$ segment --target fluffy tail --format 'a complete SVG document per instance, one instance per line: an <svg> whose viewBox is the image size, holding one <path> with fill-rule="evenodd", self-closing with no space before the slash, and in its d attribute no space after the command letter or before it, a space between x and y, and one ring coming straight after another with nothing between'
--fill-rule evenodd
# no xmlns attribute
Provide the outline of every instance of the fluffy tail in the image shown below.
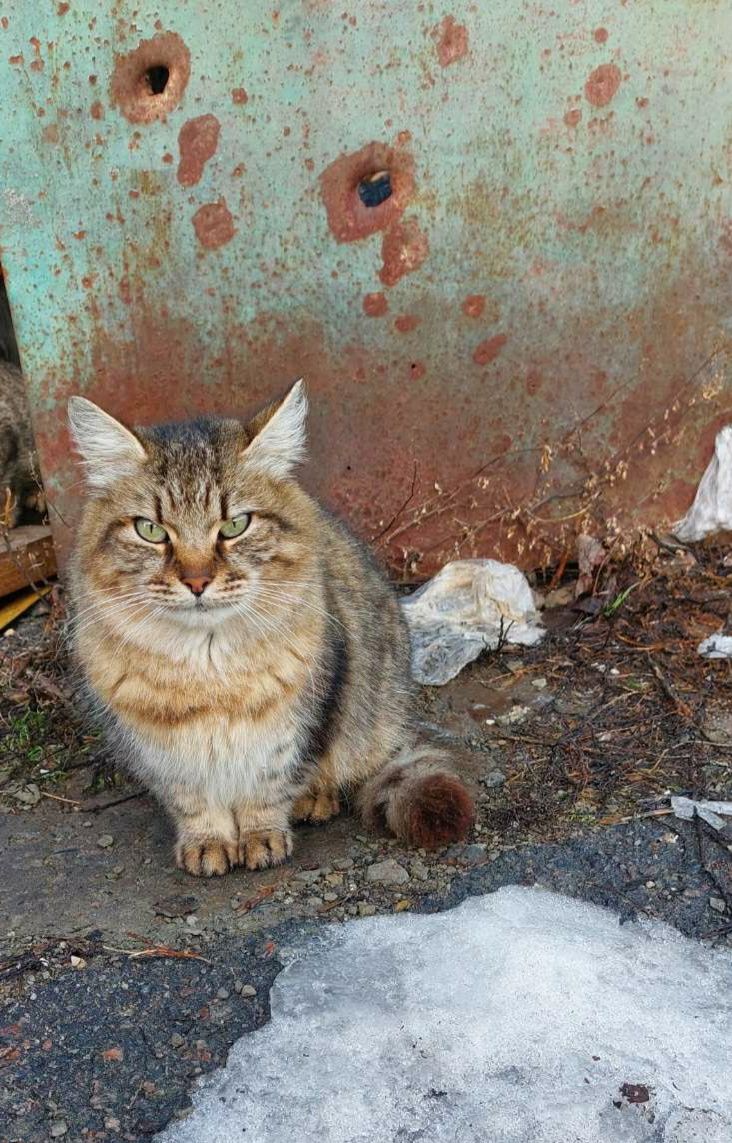
<svg viewBox="0 0 732 1143"><path fill-rule="evenodd" d="M364 784L359 793L359 810L366 824L376 830L389 830L401 840L417 848L432 849L464 839L474 822L475 813L473 801L466 788L450 767L448 757L434 747L422 746L402 750L379 771Z"/></svg>

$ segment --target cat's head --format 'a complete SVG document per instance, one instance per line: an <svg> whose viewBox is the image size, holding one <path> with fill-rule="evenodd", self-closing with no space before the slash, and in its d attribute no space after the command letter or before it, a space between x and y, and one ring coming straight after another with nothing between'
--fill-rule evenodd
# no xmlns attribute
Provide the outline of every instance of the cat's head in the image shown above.
<svg viewBox="0 0 732 1143"><path fill-rule="evenodd" d="M304 455L307 400L302 383L298 381L283 400L270 406L247 424L231 419L202 418L188 423L129 429L84 397L72 397L69 403L70 430L86 471L87 497L82 516L79 554L85 577L99 589L134 607L151 605L188 623L206 622L238 609L256 593L261 603L296 579L313 548L311 503L294 482L293 471Z"/></svg>

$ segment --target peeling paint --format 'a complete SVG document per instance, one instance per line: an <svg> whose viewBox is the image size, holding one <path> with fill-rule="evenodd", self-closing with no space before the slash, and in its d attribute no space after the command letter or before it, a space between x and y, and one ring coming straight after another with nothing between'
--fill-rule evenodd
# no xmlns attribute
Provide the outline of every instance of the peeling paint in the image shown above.
<svg viewBox="0 0 732 1143"><path fill-rule="evenodd" d="M457 23L454 16L449 15L444 17L441 23L433 30L432 35L436 42L436 52L439 63L442 67L446 67L464 58L468 53L469 47L467 26Z"/></svg>
<svg viewBox="0 0 732 1143"><path fill-rule="evenodd" d="M177 172L177 180L183 186L193 186L200 181L205 165L216 153L220 131L220 124L218 118L210 113L185 122L179 133L178 140L180 159Z"/></svg>
<svg viewBox="0 0 732 1143"><path fill-rule="evenodd" d="M234 220L226 204L225 199L221 198L218 202L206 204L200 207L195 213L192 220L196 236L200 244L209 249L216 249L227 244L234 237L235 231Z"/></svg>
<svg viewBox="0 0 732 1143"><path fill-rule="evenodd" d="M422 231L416 219L408 218L393 224L384 236L382 244L382 255L383 265L379 275L381 281L388 286L393 286L405 275L416 272L429 255L429 243L427 237Z"/></svg>
<svg viewBox="0 0 732 1143"><path fill-rule="evenodd" d="M595 107L603 107L611 102L618 90L622 79L622 74L618 66L614 64L602 64L591 73L585 85L585 94L588 101Z"/></svg>

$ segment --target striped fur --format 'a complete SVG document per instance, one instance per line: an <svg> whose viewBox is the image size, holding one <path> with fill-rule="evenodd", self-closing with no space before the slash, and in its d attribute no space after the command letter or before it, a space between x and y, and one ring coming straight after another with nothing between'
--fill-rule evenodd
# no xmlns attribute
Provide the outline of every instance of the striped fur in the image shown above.
<svg viewBox="0 0 732 1143"><path fill-rule="evenodd" d="M281 403L271 406L249 424L210 419L131 432L89 402L74 397L70 406L72 431L90 477L71 574L75 652L120 756L157 796L177 824L177 863L191 874L220 874L240 863L252 869L278 864L292 853L291 824L297 820L325 821L339 811L341 798L353 791L365 820L420 846L443 844L465 835L472 821L471 799L440 753L419 743L411 726L408 642L395 596L363 548L298 485L292 471L304 452L305 395L299 383ZM168 540L154 544L140 537L133 522L140 517L166 528ZM220 523L247 515L251 523L239 538L221 538ZM206 588L197 596L185 581Z"/></svg>

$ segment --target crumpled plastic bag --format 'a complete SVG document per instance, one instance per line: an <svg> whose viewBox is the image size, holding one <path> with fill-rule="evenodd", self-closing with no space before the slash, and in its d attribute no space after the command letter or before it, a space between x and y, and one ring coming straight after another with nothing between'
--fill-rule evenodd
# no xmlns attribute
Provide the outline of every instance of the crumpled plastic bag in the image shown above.
<svg viewBox="0 0 732 1143"><path fill-rule="evenodd" d="M410 632L413 678L425 685L444 685L458 674L466 664L476 659L483 650L496 648L501 643L533 645L544 636L529 583L516 566L488 559L449 562L432 580L401 601L402 610Z"/></svg>
<svg viewBox="0 0 732 1143"><path fill-rule="evenodd" d="M720 531L732 530L732 425L721 428L716 437L714 454L699 483L694 501L686 516L672 527L673 534L683 542L697 542Z"/></svg>

